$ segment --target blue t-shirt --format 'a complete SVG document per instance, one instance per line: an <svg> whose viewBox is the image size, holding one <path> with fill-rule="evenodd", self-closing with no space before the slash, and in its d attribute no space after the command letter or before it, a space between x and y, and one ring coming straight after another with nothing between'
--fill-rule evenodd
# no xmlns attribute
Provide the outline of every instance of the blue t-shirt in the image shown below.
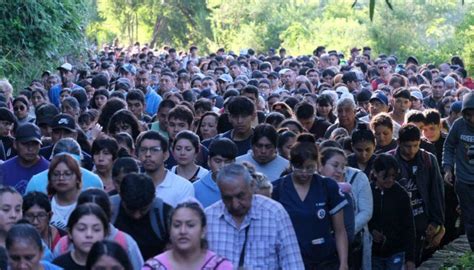
<svg viewBox="0 0 474 270"><path fill-rule="evenodd" d="M63 88L61 83L54 86L49 90L48 95L49 98L51 102L52 103L57 107L59 108L60 106L60 93ZM78 85L74 84L73 85L71 89L71 90L80 89L82 89L83 88Z"/></svg>
<svg viewBox="0 0 474 270"><path fill-rule="evenodd" d="M212 171L208 171L210 172L199 180L193 183L195 195L195 197L203 206L205 208L213 204L221 199L221 194L216 182L212 178Z"/></svg>
<svg viewBox="0 0 474 270"><path fill-rule="evenodd" d="M151 116L156 115L160 102L161 104L162 98L161 96L157 94L157 92L150 87L148 87L147 90L147 92L145 96L146 108L145 112Z"/></svg>
<svg viewBox="0 0 474 270"><path fill-rule="evenodd" d="M41 192L47 194L48 174L48 169L33 176L26 187L25 194L35 191ZM82 175L82 190L85 190L89 188L96 188L103 189L103 184L99 176L92 172L84 168L80 168Z"/></svg>
<svg viewBox="0 0 474 270"><path fill-rule="evenodd" d="M40 262L41 264L44 268L44 270L62 270L64 269L54 264L50 263L46 261L42 261Z"/></svg>
<svg viewBox="0 0 474 270"><path fill-rule="evenodd" d="M48 169L49 165L49 161L40 156L40 160L34 165L30 167L26 168L21 165L19 161L19 157L17 156L8 160L4 163L0 165L0 184L7 186L11 186L15 188L20 194L24 194L24 192L28 183L33 176L38 173Z"/></svg>
<svg viewBox="0 0 474 270"><path fill-rule="evenodd" d="M331 217L343 209L348 203L338 185L335 181L329 178L324 178L314 173L308 193L302 202L295 188L290 174L273 182L274 190L272 196L275 200L281 203L288 212L295 230L302 255L305 265L320 263L329 260L337 259L335 238L332 232L332 222Z"/></svg>

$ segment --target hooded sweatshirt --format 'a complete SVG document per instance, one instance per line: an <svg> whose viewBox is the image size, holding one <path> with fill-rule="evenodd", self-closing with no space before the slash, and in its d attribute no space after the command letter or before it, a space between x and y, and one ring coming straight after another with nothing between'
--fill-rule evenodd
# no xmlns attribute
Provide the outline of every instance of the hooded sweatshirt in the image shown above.
<svg viewBox="0 0 474 270"><path fill-rule="evenodd" d="M445 170L454 168L456 177L456 180L466 184L474 184L474 125L470 123L462 117L456 120L450 130L446 139L443 149L443 159L442 163ZM474 92L471 92L464 96L462 108L462 112L468 109L474 109Z"/></svg>

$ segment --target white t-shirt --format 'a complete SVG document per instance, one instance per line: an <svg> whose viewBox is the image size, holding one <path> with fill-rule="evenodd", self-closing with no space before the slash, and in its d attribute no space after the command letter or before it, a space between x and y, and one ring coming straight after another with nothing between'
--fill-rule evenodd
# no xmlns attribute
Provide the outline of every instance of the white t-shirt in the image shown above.
<svg viewBox="0 0 474 270"><path fill-rule="evenodd" d="M65 230L69 217L74 209L75 209L77 204L76 202L70 205L64 206L59 205L56 200L54 195L52 199L51 204L53 214L51 219L50 224L58 228Z"/></svg>
<svg viewBox="0 0 474 270"><path fill-rule="evenodd" d="M194 197L194 188L191 182L184 178L166 169L166 174L165 178L161 184L157 186L155 192L155 196L160 198L166 203L174 207L176 207L177 204L190 197Z"/></svg>

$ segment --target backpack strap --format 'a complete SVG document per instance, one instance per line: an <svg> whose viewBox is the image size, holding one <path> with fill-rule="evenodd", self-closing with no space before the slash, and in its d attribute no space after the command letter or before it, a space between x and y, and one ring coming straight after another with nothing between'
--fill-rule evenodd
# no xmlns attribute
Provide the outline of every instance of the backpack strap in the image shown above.
<svg viewBox="0 0 474 270"><path fill-rule="evenodd" d="M352 185L355 179L359 172L360 171L355 171L355 172L351 178L349 182L349 184L351 184Z"/></svg>
<svg viewBox="0 0 474 270"><path fill-rule="evenodd" d="M62 255L68 252L70 243L69 238L68 236L64 236L60 238L56 245L56 246L60 247L58 248L59 252L58 256L61 255Z"/></svg>
<svg viewBox="0 0 474 270"><path fill-rule="evenodd" d="M125 233L119 230L118 231L114 238L114 241L117 243L128 253L128 244L127 240L126 235Z"/></svg>
<svg viewBox="0 0 474 270"><path fill-rule="evenodd" d="M110 223L114 224L117 218L119 211L121 200L119 195L115 195L110 197L111 207L112 214L111 218Z"/></svg>
<svg viewBox="0 0 474 270"><path fill-rule="evenodd" d="M165 233L164 222L167 222L164 220L163 207L163 202L160 198L155 198L153 205L153 208L150 214L152 228L155 233L155 234L159 239L164 240L163 234L164 235Z"/></svg>

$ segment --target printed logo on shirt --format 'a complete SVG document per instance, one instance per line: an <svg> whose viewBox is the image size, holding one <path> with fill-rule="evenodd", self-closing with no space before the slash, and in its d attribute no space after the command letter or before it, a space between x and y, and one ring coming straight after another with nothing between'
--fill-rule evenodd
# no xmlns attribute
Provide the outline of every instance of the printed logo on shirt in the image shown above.
<svg viewBox="0 0 474 270"><path fill-rule="evenodd" d="M319 219L324 219L325 215L326 215L326 211L324 209L320 209L317 211L317 215Z"/></svg>
<svg viewBox="0 0 474 270"><path fill-rule="evenodd" d="M320 203L316 203L315 206L318 207L322 207L326 205L326 203L324 202Z"/></svg>

